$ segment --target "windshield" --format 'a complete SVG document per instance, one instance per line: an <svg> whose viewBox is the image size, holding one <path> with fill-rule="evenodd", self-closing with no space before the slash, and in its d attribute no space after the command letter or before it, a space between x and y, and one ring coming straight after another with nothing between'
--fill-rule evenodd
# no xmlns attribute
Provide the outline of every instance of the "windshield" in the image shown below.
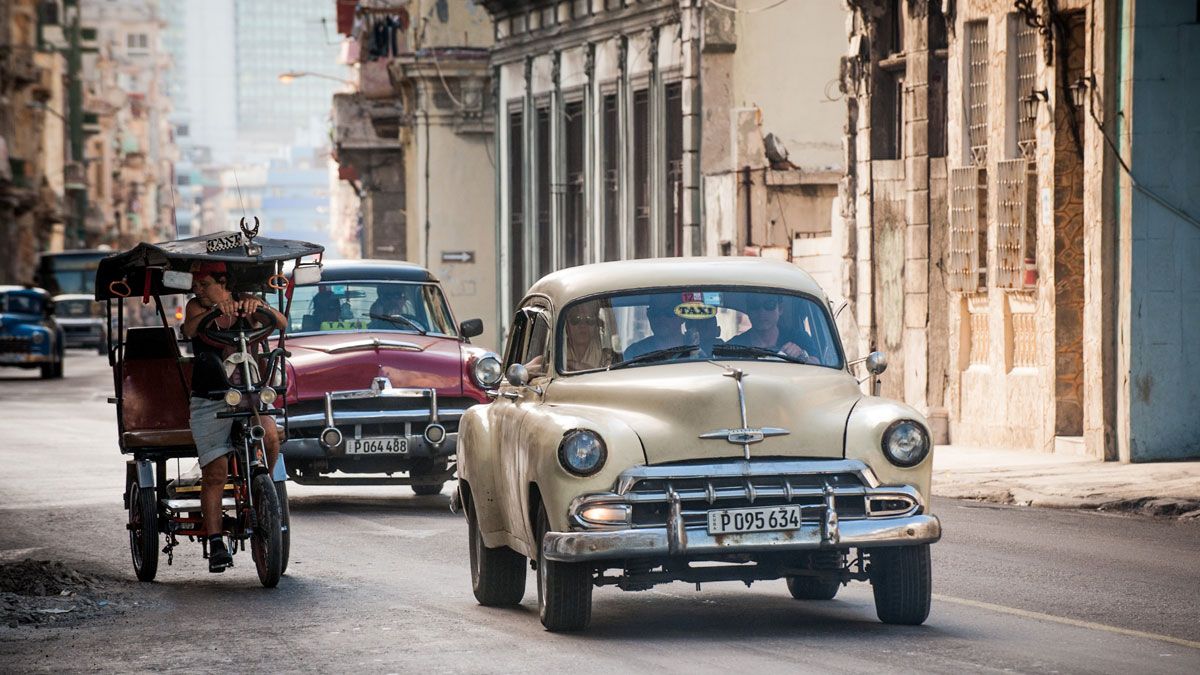
<svg viewBox="0 0 1200 675"><path fill-rule="evenodd" d="M457 335L448 307L439 287L433 284L393 282L346 282L299 286L294 291L290 320L289 332L352 332L366 330L393 331L451 336Z"/></svg>
<svg viewBox="0 0 1200 675"><path fill-rule="evenodd" d="M55 304L55 315L60 318L93 318L103 316L103 308L100 303L92 300L84 299L73 299L71 300L58 300Z"/></svg>
<svg viewBox="0 0 1200 675"><path fill-rule="evenodd" d="M0 296L0 309L7 313L32 314L41 314L43 311L43 300L38 296L26 293L7 293Z"/></svg>
<svg viewBox="0 0 1200 675"><path fill-rule="evenodd" d="M695 287L696 288L614 294L591 298L568 306L561 314L558 329L558 371L562 373L641 366L669 361L722 360L774 360L842 369L844 362L826 308L814 299L785 291Z"/></svg>

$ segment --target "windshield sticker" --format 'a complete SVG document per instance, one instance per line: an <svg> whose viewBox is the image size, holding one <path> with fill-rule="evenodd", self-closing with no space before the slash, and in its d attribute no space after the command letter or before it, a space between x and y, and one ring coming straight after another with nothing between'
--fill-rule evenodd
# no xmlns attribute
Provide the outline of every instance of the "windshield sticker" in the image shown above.
<svg viewBox="0 0 1200 675"><path fill-rule="evenodd" d="M710 319L716 316L717 308L713 306L704 304L703 302L685 302L678 305L673 309L676 316L684 319L695 320L699 320Z"/></svg>
<svg viewBox="0 0 1200 675"><path fill-rule="evenodd" d="M320 323L320 331L360 330L368 328L370 322L366 320L353 320L329 321L324 321Z"/></svg>
<svg viewBox="0 0 1200 675"><path fill-rule="evenodd" d="M241 234L239 233L207 240L205 244L207 253L211 253L233 249L241 246Z"/></svg>
<svg viewBox="0 0 1200 675"><path fill-rule="evenodd" d="M720 306L721 302L721 294L718 292L704 292L702 301L704 305Z"/></svg>

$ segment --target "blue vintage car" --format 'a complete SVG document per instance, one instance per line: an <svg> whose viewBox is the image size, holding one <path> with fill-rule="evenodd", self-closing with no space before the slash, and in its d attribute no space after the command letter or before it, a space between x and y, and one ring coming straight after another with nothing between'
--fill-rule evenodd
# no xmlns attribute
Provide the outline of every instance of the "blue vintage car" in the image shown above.
<svg viewBox="0 0 1200 675"><path fill-rule="evenodd" d="M47 292L39 288L16 286L0 286L0 366L14 366L24 368L40 367L42 379L62 378L65 342L64 332L54 318L54 304Z"/></svg>

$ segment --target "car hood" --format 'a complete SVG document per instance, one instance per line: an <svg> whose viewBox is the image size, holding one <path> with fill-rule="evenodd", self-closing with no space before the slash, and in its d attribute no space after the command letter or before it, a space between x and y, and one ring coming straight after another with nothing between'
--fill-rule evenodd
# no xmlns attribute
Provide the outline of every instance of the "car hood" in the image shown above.
<svg viewBox="0 0 1200 675"><path fill-rule="evenodd" d="M827 458L843 457L844 431L849 412L862 394L855 379L844 371L816 366L760 361L727 361L719 366L712 362L679 363L586 374L555 380L548 388L546 402L618 417L632 428L641 439L648 464L690 460L744 457L743 445L721 438L700 439L700 435L742 427L736 379L725 374L727 366L742 369L748 429L772 427L788 430L787 435L771 436L749 446L752 458L773 456Z"/></svg>
<svg viewBox="0 0 1200 675"><path fill-rule="evenodd" d="M294 374L293 389L299 399L322 398L326 392L369 388L376 377L387 377L396 388L435 388L440 396L462 396L462 364L461 343L456 339L395 332L357 332L350 333L307 335L288 338L286 345L292 355L289 360Z"/></svg>
<svg viewBox="0 0 1200 675"><path fill-rule="evenodd" d="M39 315L8 313L6 314L0 314L0 330L11 333L20 333L35 330L47 330L47 327L43 325L43 318Z"/></svg>

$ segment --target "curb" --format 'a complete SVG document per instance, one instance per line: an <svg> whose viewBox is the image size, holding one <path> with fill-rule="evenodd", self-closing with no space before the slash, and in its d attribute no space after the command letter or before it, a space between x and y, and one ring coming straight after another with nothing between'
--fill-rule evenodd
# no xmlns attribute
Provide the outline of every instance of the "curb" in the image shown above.
<svg viewBox="0 0 1200 675"><path fill-rule="evenodd" d="M1165 498L1154 496L1118 499L1103 496L1083 497L1044 494L1017 486L1005 489L952 483L947 485L935 485L932 494L937 497L1010 505L1046 508L1102 511L1185 521L1200 521L1200 499L1174 498Z"/></svg>

